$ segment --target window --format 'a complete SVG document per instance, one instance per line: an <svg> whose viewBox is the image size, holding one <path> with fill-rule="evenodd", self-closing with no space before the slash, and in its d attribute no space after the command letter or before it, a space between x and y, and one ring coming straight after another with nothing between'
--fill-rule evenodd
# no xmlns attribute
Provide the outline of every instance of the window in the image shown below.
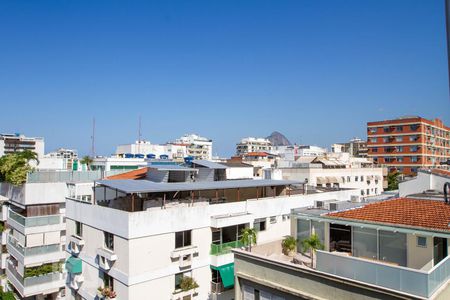
<svg viewBox="0 0 450 300"><path fill-rule="evenodd" d="M110 287L113 291L114 289L114 278L108 275L107 273L103 272L102 271L103 275L103 281L104 287Z"/></svg>
<svg viewBox="0 0 450 300"><path fill-rule="evenodd" d="M262 218L258 219L255 219L254 224L254 229L257 231L265 231L266 229L266 218Z"/></svg>
<svg viewBox="0 0 450 300"><path fill-rule="evenodd" d="M383 137L383 142L386 143L390 140L389 139L388 137Z"/></svg>
<svg viewBox="0 0 450 300"><path fill-rule="evenodd" d="M192 245L191 244L191 230L189 230L187 231L176 232L175 235L175 248L180 248L188 246Z"/></svg>
<svg viewBox="0 0 450 300"><path fill-rule="evenodd" d="M403 141L403 137L399 136L398 136L394 139L398 142L402 142Z"/></svg>
<svg viewBox="0 0 450 300"><path fill-rule="evenodd" d="M375 143L377 142L377 138L370 138L370 142Z"/></svg>
<svg viewBox="0 0 450 300"><path fill-rule="evenodd" d="M403 157L397 157L397 162L403 162Z"/></svg>
<svg viewBox="0 0 450 300"><path fill-rule="evenodd" d="M184 273L177 273L179 274L175 274L175 290L180 290L181 288L180 283L181 285L181 281L184 276Z"/></svg>
<svg viewBox="0 0 450 300"><path fill-rule="evenodd" d="M403 147L402 146L398 146L397 148L396 146L396 151L399 152L403 152Z"/></svg>
<svg viewBox="0 0 450 300"><path fill-rule="evenodd" d="M427 246L427 241L426 237L421 236L417 236L417 245L418 247L422 247L426 248Z"/></svg>
<svg viewBox="0 0 450 300"><path fill-rule="evenodd" d="M82 237L82 223L77 221L75 221L75 234L80 237Z"/></svg>
<svg viewBox="0 0 450 300"><path fill-rule="evenodd" d="M411 146L410 149L411 152L417 152L418 151L418 147L416 146Z"/></svg>
<svg viewBox="0 0 450 300"><path fill-rule="evenodd" d="M369 132L372 133L376 133L377 132L377 128L369 128Z"/></svg>
<svg viewBox="0 0 450 300"><path fill-rule="evenodd" d="M105 246L107 249L114 250L114 235L108 232L104 232L104 238Z"/></svg>
<svg viewBox="0 0 450 300"><path fill-rule="evenodd" d="M358 176L355 176L355 182L357 182L359 178Z"/></svg>
<svg viewBox="0 0 450 300"><path fill-rule="evenodd" d="M389 132L389 127L383 127L383 131L386 133Z"/></svg>
<svg viewBox="0 0 450 300"><path fill-rule="evenodd" d="M270 219L270 224L274 224L278 222L277 221L276 216L271 216Z"/></svg>
<svg viewBox="0 0 450 300"><path fill-rule="evenodd" d="M290 219L290 215L288 214L286 214L282 216L282 220L285 221L289 220Z"/></svg>
<svg viewBox="0 0 450 300"><path fill-rule="evenodd" d="M400 131L399 132L403 131L403 126L397 126L396 129L396 131Z"/></svg>
<svg viewBox="0 0 450 300"><path fill-rule="evenodd" d="M364 190L361 190L361 196L364 196Z"/></svg>
<svg viewBox="0 0 450 300"><path fill-rule="evenodd" d="M417 162L418 161L418 157L416 156L411 156L411 162Z"/></svg>
<svg viewBox="0 0 450 300"><path fill-rule="evenodd" d="M350 182L351 181L351 177L349 176L347 176L347 182Z"/></svg>
<svg viewBox="0 0 450 300"><path fill-rule="evenodd" d="M366 189L366 195L370 195L370 189Z"/></svg>
<svg viewBox="0 0 450 300"><path fill-rule="evenodd" d="M362 176L360 176L360 181L363 182L364 181L364 177Z"/></svg>
<svg viewBox="0 0 450 300"><path fill-rule="evenodd" d="M372 148L372 152L378 152L378 148Z"/></svg>

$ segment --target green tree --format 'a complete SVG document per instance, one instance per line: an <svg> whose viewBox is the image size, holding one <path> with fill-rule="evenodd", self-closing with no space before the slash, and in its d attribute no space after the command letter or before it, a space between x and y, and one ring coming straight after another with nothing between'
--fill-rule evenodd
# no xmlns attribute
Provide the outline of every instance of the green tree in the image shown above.
<svg viewBox="0 0 450 300"><path fill-rule="evenodd" d="M398 188L399 181L398 180L399 173L396 171L392 171L394 172L390 172L387 177L388 185L387 191L388 190L397 190Z"/></svg>
<svg viewBox="0 0 450 300"><path fill-rule="evenodd" d="M291 254L295 251L297 243L297 241L294 237L290 236L289 236L282 240L282 247L283 251L286 255L290 255Z"/></svg>
<svg viewBox="0 0 450 300"><path fill-rule="evenodd" d="M320 250L324 248L323 244L321 243L319 238L317 234L312 234L310 237L302 241L302 245L304 253L305 252L310 251L311 261L311 267L314 268L314 252L318 250Z"/></svg>
<svg viewBox="0 0 450 300"><path fill-rule="evenodd" d="M245 228L241 230L242 236L240 241L249 249L250 253L251 251L252 245L256 245L257 243L257 231L253 228Z"/></svg>
<svg viewBox="0 0 450 300"><path fill-rule="evenodd" d="M27 175L30 172L34 170L30 165L31 160L35 160L38 164L37 153L27 150L26 151L7 154L0 158L0 181L6 181L11 183L15 185L21 185L26 181Z"/></svg>
<svg viewBox="0 0 450 300"><path fill-rule="evenodd" d="M93 161L93 159L89 156L84 156L80 161L81 164L85 164L86 165L88 170L90 170L90 167Z"/></svg>

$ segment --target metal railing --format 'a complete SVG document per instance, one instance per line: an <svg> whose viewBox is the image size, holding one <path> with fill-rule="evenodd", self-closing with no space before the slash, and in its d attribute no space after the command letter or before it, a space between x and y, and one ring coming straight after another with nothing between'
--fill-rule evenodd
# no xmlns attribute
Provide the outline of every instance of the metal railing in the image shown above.
<svg viewBox="0 0 450 300"><path fill-rule="evenodd" d="M11 210L9 210L9 217L13 220L26 227L30 227L41 226L59 224L61 221L61 216L59 215L40 216L30 217L26 217L19 214Z"/></svg>
<svg viewBox="0 0 450 300"><path fill-rule="evenodd" d="M91 170L89 171L39 171L33 172L28 174L27 179L27 183L36 183L59 182L87 182L97 180L110 176L120 174L131 170L113 170L109 171L95 170Z"/></svg>
<svg viewBox="0 0 450 300"><path fill-rule="evenodd" d="M219 244L211 244L211 249L210 254L213 255L220 255L230 253L232 248L239 248L244 246L242 242L240 241L233 241L231 242Z"/></svg>
<svg viewBox="0 0 450 300"><path fill-rule="evenodd" d="M46 245L26 248L19 244L19 243L16 239L11 236L8 236L8 244L10 245L20 253L25 256L41 255L44 254L52 253L61 251L60 246L59 244Z"/></svg>
<svg viewBox="0 0 450 300"><path fill-rule="evenodd" d="M217 282L211 281L211 292L217 294L218 294L222 293L225 289L223 285L223 283L219 282Z"/></svg>
<svg viewBox="0 0 450 300"><path fill-rule="evenodd" d="M405 267L389 265L384 263L340 255L322 251L317 251L316 262L316 269L323 272L377 286L417 296L428 298L442 285L450 279L450 256L447 257L438 264L428 271L417 270Z"/></svg>

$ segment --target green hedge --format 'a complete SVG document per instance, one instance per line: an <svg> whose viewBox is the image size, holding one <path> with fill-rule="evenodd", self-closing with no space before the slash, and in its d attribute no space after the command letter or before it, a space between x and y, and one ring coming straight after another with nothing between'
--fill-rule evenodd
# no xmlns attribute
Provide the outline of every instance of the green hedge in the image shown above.
<svg viewBox="0 0 450 300"><path fill-rule="evenodd" d="M45 264L40 266L28 268L25 269L25 278L30 277L32 277L44 275L49 273L58 272L62 272L62 263L54 263L52 264Z"/></svg>

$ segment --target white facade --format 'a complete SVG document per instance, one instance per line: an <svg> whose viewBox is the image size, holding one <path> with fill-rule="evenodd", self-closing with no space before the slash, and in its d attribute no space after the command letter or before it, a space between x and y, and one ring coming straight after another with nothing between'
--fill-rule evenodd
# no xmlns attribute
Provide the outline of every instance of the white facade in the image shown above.
<svg viewBox="0 0 450 300"><path fill-rule="evenodd" d="M187 152L188 156L192 156L195 160L196 159L212 160L212 140L195 134L186 134L178 139L172 144L177 145L185 145L187 148Z"/></svg>
<svg viewBox="0 0 450 300"><path fill-rule="evenodd" d="M443 187L445 183L450 181L450 172L447 176L441 173L434 172L433 170L427 170L419 170L416 177L410 180L405 181L399 183L399 196L403 197L414 194L421 193L428 190L432 190L436 191L441 192L443 191Z"/></svg>
<svg viewBox="0 0 450 300"><path fill-rule="evenodd" d="M237 156L241 156L247 153L252 152L266 152L271 153L272 151L272 146L271 142L267 139L263 138L247 137L248 138L243 138L236 146L236 154Z"/></svg>
<svg viewBox="0 0 450 300"><path fill-rule="evenodd" d="M258 244L276 240L290 233L289 215L292 208L311 206L315 200L335 199L348 200L354 195L360 194L356 189L313 194L271 197L219 204L208 204L208 202L197 202L192 205L171 206L164 209L158 207L136 212L129 212L96 205L91 205L70 199L67 200L67 228L68 240L77 239L77 243L82 244L80 248L68 245L68 253L76 256L82 260L82 275L84 282L75 290L67 286L67 299L75 299L71 291L75 291L85 299L95 299L97 287L104 285L102 278L107 278L117 294L117 299L123 300L134 299L154 299L163 300L180 299L183 294L176 291L176 274L185 273L195 279L200 287L184 293L192 295L194 299L232 299L234 295L231 289L223 293L214 293L211 288L212 284L212 267L220 267L234 262L233 254L227 253L212 255L212 229L247 224L253 228L255 220L265 221L265 228L258 233ZM176 248L176 232L190 231L191 241L186 247ZM113 246L111 250L106 249L105 232L113 235ZM76 224L83 226L81 235L76 234Z"/></svg>
<svg viewBox="0 0 450 300"><path fill-rule="evenodd" d="M372 196L381 194L383 191L383 168L322 168L319 166L312 166L308 168L282 168L277 170L275 179L279 179L298 180L303 182L307 179L308 185L322 187L335 187L356 189L360 191L360 196Z"/></svg>
<svg viewBox="0 0 450 300"><path fill-rule="evenodd" d="M116 155L123 155L128 153L135 154L145 154L143 155L154 154L158 158L162 155L167 155L171 159L182 159L188 155L187 145L167 144L152 144L148 141L137 141L133 144L126 144L117 146L116 151Z"/></svg>
<svg viewBox="0 0 450 300"><path fill-rule="evenodd" d="M0 157L6 154L15 152L19 152L25 150L30 150L36 152L39 158L44 157L45 146L44 139L40 137L27 137L23 135L19 134L0 134Z"/></svg>
<svg viewBox="0 0 450 300"><path fill-rule="evenodd" d="M147 161L143 158L127 158L115 156L109 157L95 157L91 165L91 169L96 170L102 170L106 171L117 170L131 170L136 169L147 166Z"/></svg>

